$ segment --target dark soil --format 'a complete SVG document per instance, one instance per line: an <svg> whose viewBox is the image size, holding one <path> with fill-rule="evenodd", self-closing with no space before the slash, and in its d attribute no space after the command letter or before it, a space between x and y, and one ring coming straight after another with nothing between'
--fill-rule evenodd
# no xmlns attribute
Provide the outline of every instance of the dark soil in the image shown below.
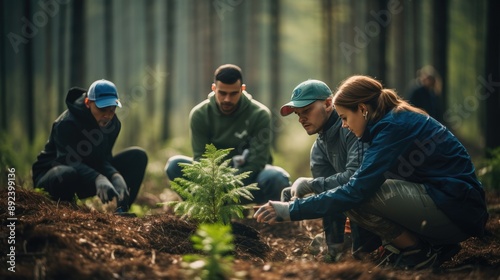
<svg viewBox="0 0 500 280"><path fill-rule="evenodd" d="M10 246L8 242L10 233L7 209L7 193L5 189L0 190L0 218L3 226L0 234L1 264L0 279L188 279L181 268L182 254L195 253L189 237L196 231L196 225L185 221L167 213L148 215L141 218L117 216L66 203L57 203L38 193L20 188L15 191L16 205L15 214L17 218L15 230L15 272L8 271ZM241 273L244 279L382 279L500 279L500 195L488 194L491 217L487 226L488 235L481 239L472 238L462 243L463 249L453 259L442 265L443 271L435 272L430 270L408 271L376 267L372 262L363 262L352 259L346 249L346 257L338 263L323 263L322 254L310 255L307 249L312 238L321 231L321 224L319 220L286 223L274 225L258 224L251 218L235 221L232 225L235 243L233 270Z"/></svg>

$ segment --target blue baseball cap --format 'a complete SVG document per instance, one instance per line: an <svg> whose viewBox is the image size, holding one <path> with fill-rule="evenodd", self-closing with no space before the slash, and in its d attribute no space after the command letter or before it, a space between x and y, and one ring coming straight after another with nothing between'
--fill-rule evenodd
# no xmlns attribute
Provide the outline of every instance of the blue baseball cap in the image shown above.
<svg viewBox="0 0 500 280"><path fill-rule="evenodd" d="M96 81L92 83L88 90L87 95L88 99L95 102L95 103L98 108L102 108L112 106L117 106L121 108L122 106L118 98L118 93L116 87L112 82L102 79Z"/></svg>
<svg viewBox="0 0 500 280"><path fill-rule="evenodd" d="M324 82L317 80L310 79L310 80L305 81L296 86L292 92L291 101L282 106L279 113L283 116L286 116L294 112L294 108L301 108L306 106L318 100L325 100L332 95L332 91L330 89Z"/></svg>

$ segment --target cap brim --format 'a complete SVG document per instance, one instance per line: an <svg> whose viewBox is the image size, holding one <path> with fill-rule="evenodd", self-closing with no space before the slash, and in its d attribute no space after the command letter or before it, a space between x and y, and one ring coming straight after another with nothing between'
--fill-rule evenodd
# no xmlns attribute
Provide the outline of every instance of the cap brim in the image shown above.
<svg viewBox="0 0 500 280"><path fill-rule="evenodd" d="M116 106L121 108L122 106L119 100L115 97L112 98L102 99L95 101L95 103L98 108L102 108L112 106Z"/></svg>
<svg viewBox="0 0 500 280"><path fill-rule="evenodd" d="M295 101L291 101L281 107L280 112L281 115L283 116L287 116L294 112L294 108L301 108L306 106L309 105L317 100L318 99L313 99L315 100L305 100Z"/></svg>

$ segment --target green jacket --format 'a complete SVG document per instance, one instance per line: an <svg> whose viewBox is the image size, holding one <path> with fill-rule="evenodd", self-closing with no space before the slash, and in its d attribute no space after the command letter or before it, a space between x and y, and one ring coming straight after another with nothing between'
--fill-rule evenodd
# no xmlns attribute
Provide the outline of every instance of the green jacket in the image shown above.
<svg viewBox="0 0 500 280"><path fill-rule="evenodd" d="M272 141L271 118L270 110L264 105L253 99L251 95L244 91L239 101L238 109L230 115L225 115L220 112L215 99L215 93L211 92L208 96L208 98L193 108L190 113L190 120L191 140L194 160L198 161L202 156L205 151L205 146L211 143L218 149L234 148L228 156L230 158L236 155L241 155L246 148L249 152L245 164L239 168L239 172L252 171L249 177L254 178L262 170L267 163L271 163L271 145Z"/></svg>

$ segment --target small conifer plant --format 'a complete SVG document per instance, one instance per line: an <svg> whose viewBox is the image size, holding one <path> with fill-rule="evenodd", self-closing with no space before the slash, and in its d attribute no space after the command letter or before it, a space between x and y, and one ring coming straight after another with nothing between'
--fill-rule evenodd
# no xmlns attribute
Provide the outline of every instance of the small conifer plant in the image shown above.
<svg viewBox="0 0 500 280"><path fill-rule="evenodd" d="M181 264L185 269L186 276L191 279L228 279L233 274L232 267L233 256L230 254L234 250L233 239L230 225L210 224L201 224L194 235L191 238L194 248L201 251L204 255L196 254L191 254L183 256L183 263Z"/></svg>
<svg viewBox="0 0 500 280"><path fill-rule="evenodd" d="M234 216L243 218L243 206L239 205L241 196L248 200L253 200L253 196L250 191L259 189L256 183L245 186L242 180L248 177L251 172L245 172L237 174L238 170L230 166L231 159L225 159L232 149L222 149L218 150L213 144L207 144L205 152L199 162L195 161L192 164L180 163L184 176L180 178L176 178L171 184L171 188L179 194L184 200L167 202L168 205L174 206L173 210L178 215L189 218L199 223L211 223L228 224Z"/></svg>

